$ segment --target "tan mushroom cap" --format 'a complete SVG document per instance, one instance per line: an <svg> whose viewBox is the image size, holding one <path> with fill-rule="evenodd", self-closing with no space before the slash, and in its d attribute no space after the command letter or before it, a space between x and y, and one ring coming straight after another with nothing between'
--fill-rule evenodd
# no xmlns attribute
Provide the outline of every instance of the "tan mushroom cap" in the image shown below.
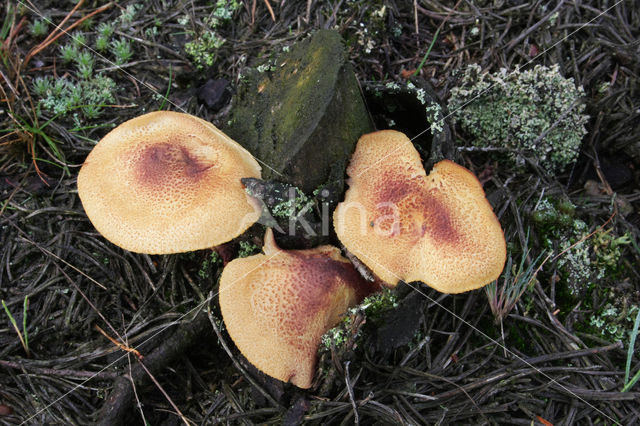
<svg viewBox="0 0 640 426"><path fill-rule="evenodd" d="M408 138L400 132L385 130L361 136L347 170L349 187L344 201L338 205L334 213L334 227L340 240L348 250L368 266L382 280L394 287L400 279L406 282L421 281L441 292L448 293L459 293L482 287L498 277L503 269L506 257L506 246L503 232L480 183L470 171L448 160L438 162L427 177L418 153Z"/></svg>
<svg viewBox="0 0 640 426"><path fill-rule="evenodd" d="M260 177L261 168L251 154L210 123L191 115L176 112L160 111L146 114L123 123L107 134L94 148L86 159L78 175L78 192L86 213L97 230L111 242L130 251L153 254L175 253L207 248L226 242L240 234L259 218L260 213L246 194L240 180L244 177Z"/></svg>
<svg viewBox="0 0 640 426"><path fill-rule="evenodd" d="M340 316L370 293L378 289L362 278L347 259L343 258L336 247L323 246L308 250L281 250L275 243L272 232L269 228L265 234L264 253L234 260L225 266L220 280L219 301L223 319L229 334L242 354L255 366L266 374L282 381L289 381L300 388L310 388L314 374L318 349L323 334L339 322Z"/></svg>

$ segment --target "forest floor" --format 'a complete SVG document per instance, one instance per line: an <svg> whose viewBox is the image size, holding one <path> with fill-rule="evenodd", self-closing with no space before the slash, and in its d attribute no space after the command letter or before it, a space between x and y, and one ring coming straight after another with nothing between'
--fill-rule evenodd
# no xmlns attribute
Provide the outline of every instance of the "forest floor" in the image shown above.
<svg viewBox="0 0 640 426"><path fill-rule="evenodd" d="M640 369L640 352L634 348L640 299L640 12L634 0L487 1L393 0L280 1L91 1L7 0L0 11L0 295L0 424L323 424L640 424L640 385L632 381ZM558 65L558 72L585 90L579 101L589 118L576 159L562 169L551 170L532 158L524 167L511 164L496 151L471 147L471 136L446 117L463 164L478 174L506 233L509 263L496 288L516 289L506 301L482 289L451 297L415 283L397 288L380 310L357 309L349 315L347 341L332 341L321 349L317 378L309 391L282 384L251 369L222 329L221 337L231 346L226 352L216 334L220 316L216 293L222 266L208 250L164 256L135 254L112 245L97 233L85 214L77 194L76 175L89 151L112 127L146 112L163 109L192 113L223 128L234 102L202 90L208 80L225 79L230 95L248 70L319 29L336 29L343 36L350 61L360 82L406 85L410 78L429 83L445 107L463 69L473 63L490 72ZM391 347L380 328L411 319L415 322L404 344Z"/></svg>

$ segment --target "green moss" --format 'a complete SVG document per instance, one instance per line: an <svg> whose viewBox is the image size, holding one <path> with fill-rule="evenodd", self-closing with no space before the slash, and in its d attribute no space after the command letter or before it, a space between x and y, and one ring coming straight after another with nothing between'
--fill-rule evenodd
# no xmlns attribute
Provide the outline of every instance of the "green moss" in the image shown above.
<svg viewBox="0 0 640 426"><path fill-rule="evenodd" d="M37 19L31 23L29 30L32 35L36 37L41 37L47 34L48 32L48 28L49 24L47 19Z"/></svg>
<svg viewBox="0 0 640 426"><path fill-rule="evenodd" d="M121 39L111 41L110 47L114 57L114 62L118 65L126 64L133 55L133 51L129 40L125 38L119 38Z"/></svg>
<svg viewBox="0 0 640 426"><path fill-rule="evenodd" d="M340 53L332 49L322 47L323 42L322 38L311 39L309 50L297 49L292 50L283 68L282 78L266 84L281 85L277 90L280 95L275 106L275 113L271 118L280 124L273 127L278 130L275 135L278 139L286 141L292 140L301 129L300 123L312 120L317 105L312 102L307 102L317 93L331 93L334 80L323 76L328 71L334 73L338 70L328 70L326 66L334 60L331 56Z"/></svg>
<svg viewBox="0 0 640 426"><path fill-rule="evenodd" d="M582 87L576 87L572 79L566 79L560 74L557 66L547 67L539 66L524 72L517 70L509 72L505 69L493 74L482 73L478 65L472 64L462 73L458 87L452 88L448 106L456 122L472 139L473 144L480 147L497 148L506 151L504 158L514 165L521 166L525 165L525 157L531 159L549 172L560 170L575 161L580 149L581 141L586 132L585 124L589 117L583 115L584 105L579 101L584 94Z"/></svg>
<svg viewBox="0 0 640 426"><path fill-rule="evenodd" d="M631 243L631 236L628 232L620 236L614 236L610 228L608 231L600 230L594 234L591 241L595 255L595 265L604 270L613 278L618 278L622 269L620 261L623 247Z"/></svg>

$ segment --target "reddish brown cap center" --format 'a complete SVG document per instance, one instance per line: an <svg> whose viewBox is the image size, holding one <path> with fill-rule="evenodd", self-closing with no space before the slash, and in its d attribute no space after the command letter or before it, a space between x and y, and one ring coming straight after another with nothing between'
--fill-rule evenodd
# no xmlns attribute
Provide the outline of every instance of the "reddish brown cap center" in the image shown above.
<svg viewBox="0 0 640 426"><path fill-rule="evenodd" d="M198 180L203 176L203 172L213 167L212 163L192 154L188 149L183 146L169 143L157 143L155 144L146 146L137 153L140 156L139 161L135 161L135 174L137 179L140 184L148 187L156 187L161 186L168 181L179 179Z"/></svg>

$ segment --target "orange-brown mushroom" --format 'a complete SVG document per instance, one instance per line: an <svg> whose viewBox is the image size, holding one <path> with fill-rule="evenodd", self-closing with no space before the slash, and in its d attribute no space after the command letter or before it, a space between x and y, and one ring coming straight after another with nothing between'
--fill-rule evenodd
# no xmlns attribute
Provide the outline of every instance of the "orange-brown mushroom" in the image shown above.
<svg viewBox="0 0 640 426"><path fill-rule="evenodd" d="M207 248L226 242L240 234L259 218L260 212L246 194L240 180L244 177L260 177L260 166L246 150L211 124L194 116L175 112L162 111L149 113L121 124L106 135L89 154L78 175L78 192L87 215L98 231L111 242L130 251L154 254L174 253Z"/></svg>
<svg viewBox="0 0 640 426"><path fill-rule="evenodd" d="M220 280L219 299L223 319L229 334L242 354L255 366L266 374L283 381L289 381L300 388L310 388L314 374L318 348L323 334L338 323L341 315L377 288L362 278L347 259L341 257L339 249L328 245L306 250L282 250L276 245L272 232L269 228L265 235L263 254L233 260L224 269Z"/></svg>
<svg viewBox="0 0 640 426"><path fill-rule="evenodd" d="M341 242L379 277L393 287L401 280L406 282L421 281L443 293L459 293L481 287L497 278L503 270L506 257L506 245L502 229L476 177L465 168L447 160L437 163L429 175L424 171L419 155L408 138L400 132L385 130L361 136L347 170L349 187L344 202L340 203L334 213L334 227Z"/></svg>

